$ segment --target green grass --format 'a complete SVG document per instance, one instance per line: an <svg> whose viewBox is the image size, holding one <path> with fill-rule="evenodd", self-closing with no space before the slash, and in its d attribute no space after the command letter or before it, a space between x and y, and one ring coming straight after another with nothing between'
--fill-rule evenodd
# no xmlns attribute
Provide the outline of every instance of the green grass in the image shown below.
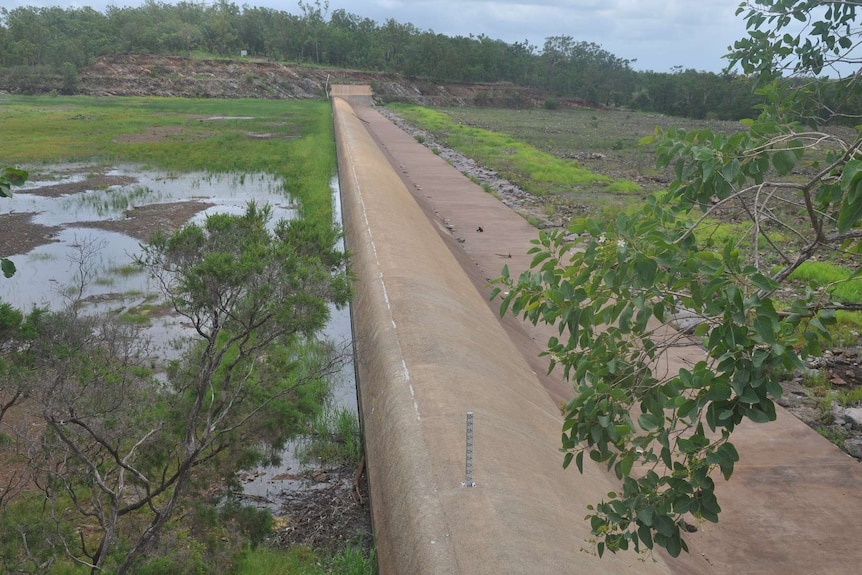
<svg viewBox="0 0 862 575"><path fill-rule="evenodd" d="M309 442L302 447L299 454L300 459L304 462L315 460L327 465L357 466L362 456L362 445L358 417L348 410L343 408L333 409L325 408L312 422Z"/></svg>
<svg viewBox="0 0 862 575"><path fill-rule="evenodd" d="M602 192L607 193L630 194L641 191L640 186L633 181L618 179L592 171L569 159L558 157L510 134L474 126L458 120L451 109L436 109L403 105L392 105L393 109L409 122L435 134L445 144L484 165L497 171L500 176L516 183L529 192L538 196L553 194ZM514 112L507 110L501 113Z"/></svg>
<svg viewBox="0 0 862 575"><path fill-rule="evenodd" d="M847 437L847 433L845 430L824 426L818 426L814 428L819 434L827 439L841 449L844 449L844 441Z"/></svg>
<svg viewBox="0 0 862 575"><path fill-rule="evenodd" d="M836 299L843 302L862 303L862 279L853 276L853 269L828 262L814 261L809 261L804 263L791 274L790 279L801 282L816 289L824 288Z"/></svg>
<svg viewBox="0 0 862 575"><path fill-rule="evenodd" d="M111 274L123 277L138 275L145 273L146 271L141 265L135 264L125 264L127 265L122 265L110 267L107 271Z"/></svg>
<svg viewBox="0 0 862 575"><path fill-rule="evenodd" d="M243 173L267 173L283 179L286 192L299 201L301 213L328 224L331 220L331 198L329 183L336 169L335 149L330 104L324 100L317 101L237 99L233 100L150 98L45 97L6 96L0 102L0 123L3 127L3 163L14 165L44 165L69 162L92 162L105 163L128 162L175 172ZM209 120L216 116L253 118L249 120ZM269 134L265 139L256 134Z"/></svg>
<svg viewBox="0 0 862 575"><path fill-rule="evenodd" d="M141 185L127 190L100 190L93 193L75 195L74 201L91 208L99 215L115 213L130 209L134 206L144 203L153 203L157 200L155 191Z"/></svg>
<svg viewBox="0 0 862 575"><path fill-rule="evenodd" d="M306 547L297 547L290 550L280 550L268 548L259 548L243 555L237 566L236 575L374 575L376 572L374 556L366 557L360 550L350 547L332 556L323 556Z"/></svg>

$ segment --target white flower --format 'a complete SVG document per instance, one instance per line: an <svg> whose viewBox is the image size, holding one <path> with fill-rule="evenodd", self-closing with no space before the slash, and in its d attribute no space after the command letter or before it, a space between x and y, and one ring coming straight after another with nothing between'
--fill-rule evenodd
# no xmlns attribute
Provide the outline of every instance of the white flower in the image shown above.
<svg viewBox="0 0 862 575"><path fill-rule="evenodd" d="M623 248L627 245L626 244L625 240L621 239L618 239L617 242L617 246L622 249Z"/></svg>
<svg viewBox="0 0 862 575"><path fill-rule="evenodd" d="M607 239L605 235L603 234L596 240L598 244L602 244L606 242Z"/></svg>

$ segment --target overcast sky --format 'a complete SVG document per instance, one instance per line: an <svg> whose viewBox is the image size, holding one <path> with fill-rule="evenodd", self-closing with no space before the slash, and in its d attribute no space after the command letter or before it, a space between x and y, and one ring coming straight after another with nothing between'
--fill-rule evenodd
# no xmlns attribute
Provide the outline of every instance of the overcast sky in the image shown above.
<svg viewBox="0 0 862 575"><path fill-rule="evenodd" d="M744 20L734 15L741 0L366 0L329 0L329 13L340 8L381 23L390 17L401 23L411 23L418 28L452 36L484 35L511 43L526 40L540 49L548 36L567 35L578 41L594 42L620 58L635 60L633 67L639 70L670 71L675 66L718 72L725 66L722 57L733 42L745 34ZM102 12L108 5L136 7L144 0L0 0L0 6L9 9L21 6L91 7ZM271 8L299 14L298 0L232 0L235 4ZM208 4L214 0L191 0Z"/></svg>

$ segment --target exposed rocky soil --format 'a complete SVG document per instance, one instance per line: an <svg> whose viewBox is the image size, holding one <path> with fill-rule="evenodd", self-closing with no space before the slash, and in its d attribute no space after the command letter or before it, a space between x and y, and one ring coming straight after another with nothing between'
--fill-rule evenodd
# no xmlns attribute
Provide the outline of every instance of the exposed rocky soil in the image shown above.
<svg viewBox="0 0 862 575"><path fill-rule="evenodd" d="M842 393L857 389L862 385L862 351L836 349L824 352L823 356L818 358L808 358L807 365L808 372L796 374L783 384L783 394L778 403L808 425L819 432L856 459L862 460L862 407L853 403L843 404L840 400Z"/></svg>
<svg viewBox="0 0 862 575"><path fill-rule="evenodd" d="M168 56L124 54L104 56L78 73L77 93L94 96L144 96L218 98L323 98L332 84L367 84L372 86L376 99L381 102L404 101L426 105L451 106L475 105L499 107L533 107L541 105L548 96L542 92L504 82L475 84L439 83L429 80L388 74L283 64L263 59L210 60ZM24 87L13 77L0 77L0 92L64 93L63 76L59 72L36 79L30 78ZM556 98L560 106L577 105L577 101Z"/></svg>

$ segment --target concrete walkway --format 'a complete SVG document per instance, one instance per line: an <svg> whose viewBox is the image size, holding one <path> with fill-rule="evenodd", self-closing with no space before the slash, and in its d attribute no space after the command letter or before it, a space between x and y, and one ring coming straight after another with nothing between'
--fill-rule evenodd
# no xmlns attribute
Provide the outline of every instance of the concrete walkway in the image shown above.
<svg viewBox="0 0 862 575"><path fill-rule="evenodd" d="M743 425L732 438L742 458L730 483L719 479L718 497L723 509L719 524L701 524L699 531L686 537L691 553L680 558L657 557L637 566L617 564L607 572L657 572L703 574L862 574L862 466L780 407L777 421L768 425ZM507 207L473 183L372 108L359 105L355 111L446 246L486 301L489 290L487 280L498 276L504 263L515 275L528 267L531 258L525 253L538 232ZM554 377L545 377L545 363L537 357L541 346L554 331L541 327L533 327L507 316L500 323L554 404L570 396L570 385ZM565 543L567 559L558 561L559 570L499 571L514 573L601 573L608 564L598 565L580 549L587 547L581 528L586 505L596 500L577 500L575 490L564 497L570 524ZM689 357L677 356L675 368L698 361L696 348ZM530 496L558 499L558 493L536 493ZM497 303L487 304L497 318ZM578 471L566 471L578 482ZM598 500L602 492L591 492ZM494 547L494 539L483 543ZM557 466L563 458L557 453Z"/></svg>

